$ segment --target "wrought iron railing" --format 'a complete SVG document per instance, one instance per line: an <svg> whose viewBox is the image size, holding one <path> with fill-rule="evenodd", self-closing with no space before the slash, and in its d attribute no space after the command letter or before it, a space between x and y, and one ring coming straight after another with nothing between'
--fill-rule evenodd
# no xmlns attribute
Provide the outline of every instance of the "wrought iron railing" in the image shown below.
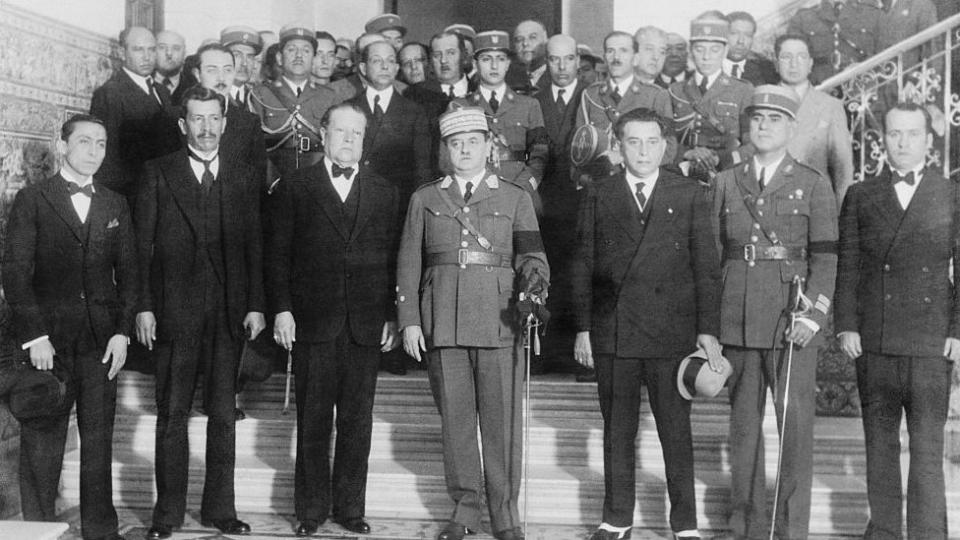
<svg viewBox="0 0 960 540"><path fill-rule="evenodd" d="M909 101L923 105L931 114L935 133L934 142L927 152L927 166L942 169L945 176L960 175L960 150L957 143L960 133L960 21L959 13L831 77L819 85L819 89L838 96L843 100L852 131L855 171L855 182L882 170L886 164L882 124L883 114L895 101Z"/></svg>

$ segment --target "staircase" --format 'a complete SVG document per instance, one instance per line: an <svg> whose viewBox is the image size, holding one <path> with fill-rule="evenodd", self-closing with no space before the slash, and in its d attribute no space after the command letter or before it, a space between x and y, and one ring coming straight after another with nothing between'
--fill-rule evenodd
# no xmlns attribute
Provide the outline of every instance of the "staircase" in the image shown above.
<svg viewBox="0 0 960 540"><path fill-rule="evenodd" d="M531 394L529 512L530 523L560 525L595 525L600 517L603 494L602 429L595 385L575 383L570 375L534 379ZM378 381L366 513L373 519L447 520L452 507L444 485L439 421L424 372L415 372L404 377L384 376ZM293 478L295 447L295 414L281 415L284 380L279 374L243 395L247 418L237 424L236 494L239 512L293 514ZM861 533L867 518L862 430L859 418L817 418L816 430L811 534L836 535ZM153 458L155 418L153 378L125 371L120 377L114 448L114 499L118 507L151 508L154 501ZM692 415L700 525L702 529L724 529L729 480L728 408L724 394L717 398L694 402ZM666 529L668 505L661 450L649 410L644 408L638 440L636 527ZM190 420L191 466L188 508L199 509L202 481L206 418L198 413ZM79 504L79 451L74 437L65 460L61 494L68 505ZM960 531L960 462L948 465L948 505L952 531ZM774 478L777 439L771 406L766 417L768 477Z"/></svg>

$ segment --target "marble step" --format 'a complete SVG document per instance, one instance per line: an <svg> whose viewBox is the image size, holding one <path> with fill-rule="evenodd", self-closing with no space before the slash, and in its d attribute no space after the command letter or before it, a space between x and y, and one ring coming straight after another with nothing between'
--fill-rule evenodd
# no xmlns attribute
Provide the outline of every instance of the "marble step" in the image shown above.
<svg viewBox="0 0 960 540"><path fill-rule="evenodd" d="M411 459L401 460L371 459L367 495L367 515L374 519L446 519L452 509L443 481L442 462ZM603 494L602 464L592 462L585 466L556 466L532 463L529 469L529 522L573 525L594 523L600 517ZM236 499L239 512L262 512L291 513L293 506L293 468L291 460L283 458L238 457L236 472ZM865 485L863 479L851 476L817 475L813 482L811 534L854 534L861 531L866 519ZM154 502L153 465L139 455L125 455L115 454L114 497L117 506L148 509ZM638 471L635 525L639 527L664 528L667 523L668 502L663 471L653 468ZM703 529L719 529L724 527L730 475L724 472L698 470L696 475L699 521ZM78 454L72 451L66 458L61 493L68 504L78 500ZM195 510L199 507L203 475L202 459L195 456L191 459L188 507ZM948 509L951 516L960 516L960 491L948 491Z"/></svg>

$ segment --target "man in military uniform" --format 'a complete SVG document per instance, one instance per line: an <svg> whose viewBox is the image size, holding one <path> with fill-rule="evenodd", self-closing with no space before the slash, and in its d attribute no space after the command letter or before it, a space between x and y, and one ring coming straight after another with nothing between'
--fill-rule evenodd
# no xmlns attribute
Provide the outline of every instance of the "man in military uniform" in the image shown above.
<svg viewBox="0 0 960 540"><path fill-rule="evenodd" d="M615 30L604 38L604 58L608 66L609 80L594 83L584 91L581 105L577 112L576 127L573 143L575 147L583 148L584 125L594 126L598 139L593 159L579 159L574 155L574 162L581 166L574 173L580 184L588 184L594 179L616 173L616 167L622 160L618 152L613 149L613 126L619 117L633 109L646 108L655 111L661 118L669 119L674 116L668 92L655 85L643 82L636 76L635 69L639 61L639 45L633 35ZM665 133L667 148L662 163L671 164L676 156L677 142L672 133Z"/></svg>
<svg viewBox="0 0 960 540"><path fill-rule="evenodd" d="M401 18L397 14L387 13L372 17L365 25L365 33L382 35L386 41L394 47L396 52L405 44L403 39L407 32L407 30L403 25ZM363 48L358 42L357 49L358 53L362 52Z"/></svg>
<svg viewBox="0 0 960 540"><path fill-rule="evenodd" d="M666 54L664 64L659 77L655 80L655 84L667 90L674 82L680 82L685 81L688 76L692 76L692 72L688 70L688 62L689 56L688 45L686 39L678 33L667 33L667 43Z"/></svg>
<svg viewBox="0 0 960 540"><path fill-rule="evenodd" d="M850 65L863 61L877 52L878 26L882 13L879 0L822 0L820 4L798 10L791 19L786 33L799 33L807 36L811 43L814 62L811 80L816 85Z"/></svg>
<svg viewBox="0 0 960 540"><path fill-rule="evenodd" d="M398 316L406 352L420 361L425 354L432 389L442 418L442 434L446 483L455 504L453 515L437 540L462 540L466 534L480 529L482 491L485 487L492 530L498 540L523 540L518 509L521 463L521 394L524 369L517 312L532 297L545 299L549 270L529 194L485 167L494 143L483 108L466 107L453 110L440 117L440 130L454 173L418 189L411 198L398 254L397 287ZM482 468L477 436L478 414L482 438Z"/></svg>
<svg viewBox="0 0 960 540"><path fill-rule="evenodd" d="M723 73L721 64L727 55L729 24L723 19L706 18L692 20L690 44L696 72L684 82L673 83L668 90L673 104L674 120L680 142L678 161L687 175L710 182L718 171L726 169L747 159L751 151L743 147L749 142L749 122L743 110L750 104L753 88L748 82L733 78Z"/></svg>
<svg viewBox="0 0 960 540"><path fill-rule="evenodd" d="M267 173L269 183L297 169L315 164L322 158L322 148L319 130L320 122L327 109L339 101L335 93L327 87L314 84L309 79L317 44L314 31L295 25L289 25L280 30L280 50L283 74L277 81L262 84L252 91L250 107L260 118L265 136L268 156Z"/></svg>
<svg viewBox="0 0 960 540"><path fill-rule="evenodd" d="M778 503L774 514L776 539L805 539L808 535L813 457L813 428L815 407L817 350L822 341L817 333L827 321L836 276L837 208L831 184L815 170L796 161L787 151L787 145L797 132L796 116L800 105L791 89L775 85L758 86L747 111L750 116L750 136L757 150L751 160L720 173L716 180L714 214L724 259L720 341L734 370L728 382L731 405L730 433L732 474L730 526L733 538L766 538L770 527L766 507L763 419L767 388L771 389L781 432L782 469L780 476ZM784 395L789 381L789 396Z"/></svg>
<svg viewBox="0 0 960 540"><path fill-rule="evenodd" d="M257 67L256 57L263 49L262 38L257 30L246 26L233 26L222 29L220 36L220 43L229 49L234 57L235 67L234 83L229 95L232 100L245 106L249 105L250 94L256 82L259 71Z"/></svg>
<svg viewBox="0 0 960 540"><path fill-rule="evenodd" d="M467 106L482 108L487 116L493 145L493 171L506 180L519 185L529 192L538 205L536 191L541 181L549 151L549 142L539 102L533 98L519 95L506 85L505 77L510 64L509 54L510 36L504 31L488 31L477 34L475 57L480 77L480 87L466 97L453 100L451 108Z"/></svg>

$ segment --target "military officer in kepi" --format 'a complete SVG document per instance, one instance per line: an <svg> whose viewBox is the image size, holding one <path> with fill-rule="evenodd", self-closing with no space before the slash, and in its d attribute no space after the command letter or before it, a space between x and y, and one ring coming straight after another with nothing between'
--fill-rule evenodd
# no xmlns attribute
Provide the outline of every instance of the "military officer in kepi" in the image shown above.
<svg viewBox="0 0 960 540"><path fill-rule="evenodd" d="M731 405L730 433L732 474L729 524L732 538L767 538L769 529L765 476L763 420L767 389L771 389L779 422L781 462L774 518L776 539L800 539L808 537L813 458L813 428L815 407L817 350L822 343L820 329L826 325L836 277L838 228L836 201L830 183L815 170L796 161L787 151L787 145L796 134L799 104L793 90L777 85L758 86L747 111L750 118L750 136L757 152L749 161L719 174L716 180L714 214L724 259L720 341L734 371L728 382Z"/></svg>
<svg viewBox="0 0 960 540"><path fill-rule="evenodd" d="M521 474L521 395L524 372L519 323L515 322L546 298L549 270L529 193L493 173L485 164L494 142L484 109L467 107L446 112L439 120L440 133L453 167L453 173L418 189L411 198L400 245L397 274L397 300L399 324L403 329L404 350L419 361L425 357L432 390L441 414L444 464L447 487L456 508L437 540L459 540L480 527L484 488L493 533L498 540L524 539L518 509ZM482 460L477 438L478 418L482 439Z"/></svg>
<svg viewBox="0 0 960 540"><path fill-rule="evenodd" d="M819 5L799 9L789 21L787 33L805 35L811 44L811 53L814 63L810 82L817 84L851 65L865 60L877 52L878 32L880 18L883 14L880 0L822 0Z"/></svg>
<svg viewBox="0 0 960 540"><path fill-rule="evenodd" d="M521 186L530 193L539 209L537 190L542 179L549 152L549 140L539 102L532 97L519 95L507 86L505 79L510 63L510 36L504 31L479 32L474 40L475 50L474 56L480 77L480 84L477 90L462 98L455 99L450 105L451 109L467 106L481 108L487 116L492 145L490 159L493 172L506 180Z"/></svg>
<svg viewBox="0 0 960 540"><path fill-rule="evenodd" d="M696 70L693 76L671 85L668 90L672 101L675 126L679 140L678 161L685 174L710 183L717 172L749 159L749 125L744 110L750 104L753 88L751 84L722 73L722 62L726 58L729 29L729 25L724 19L702 18L691 21L690 43L692 56Z"/></svg>
<svg viewBox="0 0 960 540"><path fill-rule="evenodd" d="M317 45L314 31L297 25L288 25L279 32L280 59L282 67L282 76L272 82L266 82L254 89L250 97L250 107L260 118L267 146L268 162L268 181L271 182L300 168L310 166L323 158L320 131L320 122L326 111L339 100L333 90L310 81L311 68Z"/></svg>

